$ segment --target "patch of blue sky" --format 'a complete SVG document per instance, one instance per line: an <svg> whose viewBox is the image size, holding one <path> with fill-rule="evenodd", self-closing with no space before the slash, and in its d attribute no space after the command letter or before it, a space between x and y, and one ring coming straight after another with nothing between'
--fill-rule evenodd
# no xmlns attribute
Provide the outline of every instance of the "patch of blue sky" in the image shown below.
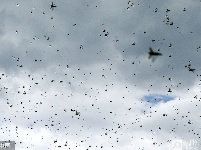
<svg viewBox="0 0 201 150"><path fill-rule="evenodd" d="M152 94L154 95L150 95L144 96L144 98L143 99L148 102L152 104L157 104L162 102L165 103L169 101L174 100L175 97L171 96L156 94Z"/></svg>

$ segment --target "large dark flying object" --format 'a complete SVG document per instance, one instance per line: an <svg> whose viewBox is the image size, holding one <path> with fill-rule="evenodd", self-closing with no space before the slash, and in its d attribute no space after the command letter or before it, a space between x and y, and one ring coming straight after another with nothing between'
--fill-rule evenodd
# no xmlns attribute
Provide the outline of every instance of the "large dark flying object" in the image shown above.
<svg viewBox="0 0 201 150"><path fill-rule="evenodd" d="M153 57L154 56L162 56L162 54L158 52L153 51L153 50L150 46L149 51L150 49L149 54L149 59Z"/></svg>
<svg viewBox="0 0 201 150"><path fill-rule="evenodd" d="M193 72L193 74L196 69L193 69L189 67L188 66L189 70L189 71Z"/></svg>
<svg viewBox="0 0 201 150"><path fill-rule="evenodd" d="M57 7L55 4L54 5L52 1L51 8L49 9L52 9L52 12L56 6Z"/></svg>

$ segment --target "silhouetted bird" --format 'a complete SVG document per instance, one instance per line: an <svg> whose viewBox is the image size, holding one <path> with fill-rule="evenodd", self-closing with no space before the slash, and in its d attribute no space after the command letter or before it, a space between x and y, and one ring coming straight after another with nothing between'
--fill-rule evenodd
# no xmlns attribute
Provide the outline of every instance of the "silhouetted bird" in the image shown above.
<svg viewBox="0 0 201 150"><path fill-rule="evenodd" d="M149 58L148 56L149 60L151 57L153 62L155 60L154 57L158 56L162 56L162 54L158 52L153 51L153 50L150 46L149 51L150 49L149 54Z"/></svg>
<svg viewBox="0 0 201 150"><path fill-rule="evenodd" d="M150 46L149 51L150 49L149 54L149 58L151 58L153 56L161 56L162 54L158 52L154 52L152 48Z"/></svg>
<svg viewBox="0 0 201 150"><path fill-rule="evenodd" d="M80 115L80 111L79 113L76 109L76 115Z"/></svg>
<svg viewBox="0 0 201 150"><path fill-rule="evenodd" d="M193 74L196 69L192 69L189 67L188 66L189 70L189 71L193 72Z"/></svg>
<svg viewBox="0 0 201 150"><path fill-rule="evenodd" d="M55 4L54 5L52 1L51 8L49 9L52 9L52 12L54 8L57 7Z"/></svg>
<svg viewBox="0 0 201 150"><path fill-rule="evenodd" d="M172 92L173 91L169 88L168 92Z"/></svg>

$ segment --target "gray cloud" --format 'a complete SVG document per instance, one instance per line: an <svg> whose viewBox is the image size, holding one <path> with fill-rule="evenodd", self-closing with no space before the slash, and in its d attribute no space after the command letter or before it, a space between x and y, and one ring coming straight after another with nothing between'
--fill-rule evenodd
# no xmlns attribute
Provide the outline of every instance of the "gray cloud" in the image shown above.
<svg viewBox="0 0 201 150"><path fill-rule="evenodd" d="M199 104L200 98L200 60L199 55L200 51L199 30L199 2L183 1L154 2L120 1L81 1L77 0L72 2L68 1L54 2L57 7L53 11L50 9L51 1L40 1L25 2L3 1L0 10L1 21L0 30L0 40L1 46L0 55L1 107L1 134L2 140L9 139L16 141L16 149L22 149L28 147L32 149L67 149L144 149L171 149L172 141L180 139L187 143L189 139L199 140L200 108ZM155 51L159 50L162 54L153 62L148 58L149 46ZM153 99L150 95L160 96L160 102L146 102ZM197 69L193 72L189 69Z"/></svg>

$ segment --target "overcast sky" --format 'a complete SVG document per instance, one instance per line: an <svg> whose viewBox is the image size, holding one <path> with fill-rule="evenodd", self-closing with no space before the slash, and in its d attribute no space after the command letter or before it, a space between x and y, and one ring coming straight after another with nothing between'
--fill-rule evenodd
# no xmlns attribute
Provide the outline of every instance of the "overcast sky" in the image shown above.
<svg viewBox="0 0 201 150"><path fill-rule="evenodd" d="M200 0L171 0L167 1L155 0L134 0L130 1L120 0L67 0L54 0L55 9L50 9L51 0L31 0L27 1L19 0L1 0L0 11L0 42L1 46L0 55L0 103L1 107L0 140L10 140L16 142L16 150L30 149L42 150L46 149L55 150L59 149L64 150L68 149L77 150L89 149L122 150L152 150L171 149L176 140L182 140L184 146L188 145L188 140L195 140L200 141L201 123L201 96L200 92L201 78L201 41L200 37L201 33L200 27L201 19L201 5ZM162 54L153 60L149 58L149 47ZM182 150L178 147L173 150Z"/></svg>

